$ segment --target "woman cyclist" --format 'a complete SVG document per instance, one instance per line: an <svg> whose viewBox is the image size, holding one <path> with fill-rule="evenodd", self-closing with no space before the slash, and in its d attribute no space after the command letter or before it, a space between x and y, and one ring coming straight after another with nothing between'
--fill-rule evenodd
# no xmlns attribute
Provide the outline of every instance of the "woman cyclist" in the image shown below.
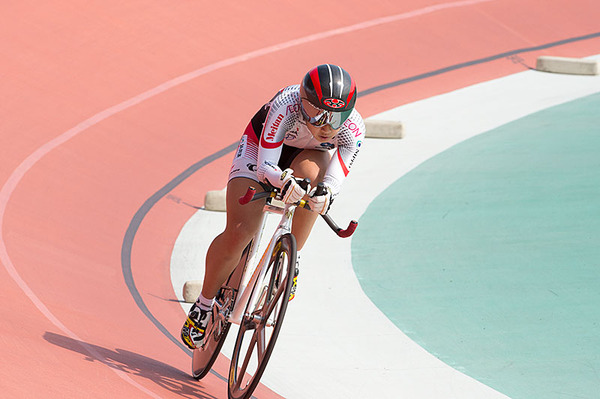
<svg viewBox="0 0 600 399"><path fill-rule="evenodd" d="M281 90L255 114L245 130L235 154L229 176L226 194L227 219L225 230L212 241L206 256L206 268L201 294L190 310L181 332L183 342L192 349L202 345L205 331L211 319L212 302L219 289L237 265L244 249L259 228L264 201L255 201L243 206L238 203L238 199L245 194L250 185L261 191L261 184L279 188L281 200L287 203L294 203L307 196L311 210L297 208L294 218L292 232L296 239L298 251L303 247L318 215L327 213L359 151L365 134L365 127L361 116L354 108L357 96L355 82L344 68L330 64L323 64L313 68L305 75L300 85L292 85ZM325 192L317 195L316 188L304 190L295 179L309 178L313 183L324 182Z"/></svg>

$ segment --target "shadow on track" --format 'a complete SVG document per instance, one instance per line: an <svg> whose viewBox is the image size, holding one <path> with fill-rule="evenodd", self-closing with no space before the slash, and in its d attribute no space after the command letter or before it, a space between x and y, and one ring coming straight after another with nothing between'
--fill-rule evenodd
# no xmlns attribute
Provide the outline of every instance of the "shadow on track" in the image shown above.
<svg viewBox="0 0 600 399"><path fill-rule="evenodd" d="M133 352L117 348L113 350L70 338L56 333L46 332L43 337L49 343L81 354L89 361L98 361L112 368L131 375L142 377L182 397L189 398L218 399L203 389L202 385L194 380L187 374L176 368L161 362ZM87 348L91 348L99 353L103 359L98 359L90 356Z"/></svg>

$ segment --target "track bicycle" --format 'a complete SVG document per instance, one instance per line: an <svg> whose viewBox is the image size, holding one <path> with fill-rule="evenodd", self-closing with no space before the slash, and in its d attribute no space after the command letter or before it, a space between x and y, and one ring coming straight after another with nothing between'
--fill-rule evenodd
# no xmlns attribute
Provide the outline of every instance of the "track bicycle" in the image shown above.
<svg viewBox="0 0 600 399"><path fill-rule="evenodd" d="M238 264L216 296L212 311L212 322L209 326L204 344L193 351L192 366L192 376L198 380L204 377L211 369L220 352L232 323L240 326L231 359L228 381L228 395L230 399L243 399L250 398L261 378L275 345L289 301L293 280L297 276L296 263L296 241L291 231L292 220L296 207L309 209L308 202L303 200L293 204L284 204L276 199L279 191L274 188L257 193L254 187L249 187L245 195L238 200L243 205L255 200L266 199L260 228L244 250ZM281 218L261 258L258 252L268 215L273 214L281 214ZM358 225L356 221L351 221L346 229L340 228L328 214L322 216L330 228L340 237L350 237ZM311 180L305 179L298 183L306 190ZM317 193L323 193L324 187L321 182L317 187Z"/></svg>

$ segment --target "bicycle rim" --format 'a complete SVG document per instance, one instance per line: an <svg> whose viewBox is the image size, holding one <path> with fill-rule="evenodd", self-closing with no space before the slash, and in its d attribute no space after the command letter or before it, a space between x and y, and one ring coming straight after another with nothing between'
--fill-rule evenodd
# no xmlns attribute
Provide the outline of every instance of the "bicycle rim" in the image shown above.
<svg viewBox="0 0 600 399"><path fill-rule="evenodd" d="M215 322L216 324L207 339L207 341L203 347L194 350L192 360L192 375L195 379L199 380L208 374L220 352L225 340L231 324L218 318Z"/></svg>
<svg viewBox="0 0 600 399"><path fill-rule="evenodd" d="M258 280L252 291L259 290L260 298L254 309L247 309L241 322L231 362L228 387L229 399L243 399L250 398L261 378L272 352L279 333L288 303L296 261L296 245L295 238L290 234L285 234L278 240L266 270L265 277L262 282Z"/></svg>

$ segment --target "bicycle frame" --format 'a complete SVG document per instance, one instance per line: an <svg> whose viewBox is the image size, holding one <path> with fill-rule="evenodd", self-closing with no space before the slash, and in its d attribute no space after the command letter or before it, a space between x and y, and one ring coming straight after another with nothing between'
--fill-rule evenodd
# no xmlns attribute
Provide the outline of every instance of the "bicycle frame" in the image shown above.
<svg viewBox="0 0 600 399"><path fill-rule="evenodd" d="M222 287L214 302L213 321L202 346L194 351L192 362L192 375L199 380L209 372L224 342L231 324L238 324L240 328L232 360L229 381L229 398L249 398L259 380L266 366L281 326L291 288L291 277L296 254L296 243L291 231L293 217L297 207L310 208L307 201L302 200L294 204L283 204L274 200L278 194L277 188L258 193L250 186L245 195L238 200L243 205L255 200L267 198L259 228L253 238L244 250L236 268ZM278 290L276 302L270 302L272 298L263 287L264 280L269 276L268 286L272 289L275 276L282 271L281 257L283 253L287 254L287 269L284 279L286 283L284 291ZM256 349L259 360L256 372L242 389L240 385L248 368L250 356L239 357L240 346L247 342L251 345L245 349L250 354ZM342 229L327 215L322 215L330 228L340 237L349 237L357 227L357 221L351 221L347 229ZM261 243L269 214L280 214L281 218L268 243ZM266 327L273 327L272 334L266 344L264 333ZM251 341L244 341L245 333L254 330ZM269 302L274 306L261 309L260 305ZM239 376L237 366L241 358L241 369ZM316 190L325 188L320 182ZM306 179L301 183L311 183ZM277 301L284 301L277 305Z"/></svg>
<svg viewBox="0 0 600 399"><path fill-rule="evenodd" d="M295 208L299 205L293 204L287 204L282 208L273 204L268 201L263 208L263 213L260 227L254 237L252 247L245 265L241 281L237 299L232 312L228 318L229 322L239 325L243 317L246 308L253 308L258 299L259 292L253 292L246 288L254 286L256 281L260 281L264 277L265 271L264 267L274 249L274 246L278 239L285 234L291 232L291 226ZM279 224L274 233L259 262L257 264L256 259L258 250L269 214L282 214Z"/></svg>

